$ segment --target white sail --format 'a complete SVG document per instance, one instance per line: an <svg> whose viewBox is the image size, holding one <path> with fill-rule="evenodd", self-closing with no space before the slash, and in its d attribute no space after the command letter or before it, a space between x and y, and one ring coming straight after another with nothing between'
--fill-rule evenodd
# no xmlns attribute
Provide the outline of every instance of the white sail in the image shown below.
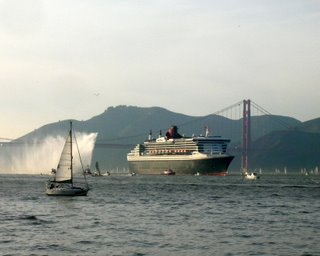
<svg viewBox="0 0 320 256"><path fill-rule="evenodd" d="M55 176L55 182L72 183L72 136L71 129L68 136L66 140L60 159L59 164L58 164Z"/></svg>

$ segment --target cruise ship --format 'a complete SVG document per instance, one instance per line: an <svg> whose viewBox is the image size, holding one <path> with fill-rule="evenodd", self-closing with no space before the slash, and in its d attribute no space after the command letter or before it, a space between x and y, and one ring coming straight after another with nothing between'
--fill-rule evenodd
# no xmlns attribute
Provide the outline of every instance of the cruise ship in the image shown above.
<svg viewBox="0 0 320 256"><path fill-rule="evenodd" d="M164 137L160 134L156 139L152 137L150 131L149 138L142 144L138 144L127 154L127 158L130 172L145 175L161 175L169 172L179 175L216 175L223 176L227 175L229 166L234 157L234 156L227 154L227 145L231 140L217 136L210 136L207 129L205 135L187 137L181 136L178 132L177 126L172 126L167 131Z"/></svg>

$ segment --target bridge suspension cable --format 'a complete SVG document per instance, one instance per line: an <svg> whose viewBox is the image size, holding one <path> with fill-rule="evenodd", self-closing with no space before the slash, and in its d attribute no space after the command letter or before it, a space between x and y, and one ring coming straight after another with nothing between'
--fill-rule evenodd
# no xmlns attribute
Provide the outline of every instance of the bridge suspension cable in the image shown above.
<svg viewBox="0 0 320 256"><path fill-rule="evenodd" d="M282 120L275 118L275 115L272 114L268 111L256 103L252 101L251 100L251 105L257 110L261 112L262 114L270 116L272 121L277 123L284 127L285 128L290 128L291 126L291 125Z"/></svg>

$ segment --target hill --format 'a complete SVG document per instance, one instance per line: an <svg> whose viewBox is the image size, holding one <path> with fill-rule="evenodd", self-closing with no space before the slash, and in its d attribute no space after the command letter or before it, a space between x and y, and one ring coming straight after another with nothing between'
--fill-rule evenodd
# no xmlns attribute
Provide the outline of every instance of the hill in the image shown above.
<svg viewBox="0 0 320 256"><path fill-rule="evenodd" d="M262 168L271 171L278 169L283 170L284 168L291 170L298 171L302 169L313 169L320 166L320 117L306 122L301 123L287 130L278 131L274 131L256 140L252 144L250 155L250 166L257 169Z"/></svg>
<svg viewBox="0 0 320 256"><path fill-rule="evenodd" d="M160 131L165 132L167 128L174 124L179 127L179 133L187 135L198 134L204 134L204 126L209 126L213 134L231 138L232 142L230 146L231 152L235 154L236 158L229 169L239 171L240 167L240 156L239 151L233 149L240 149L241 133L241 126L242 120L234 120L216 115L211 115L199 117L184 115L184 114L172 112L160 107L153 107L145 108L133 106L118 106L116 107L110 107L100 115L95 116L88 120L84 121L73 121L73 126L77 131L89 133L96 132L98 133L96 144L93 154L92 163L99 162L101 169L108 170L119 168L127 168L126 155L135 144L143 142L148 136L150 129L153 137L157 137ZM295 168L299 168L303 165L308 163L312 165L317 164L316 150L312 151L312 147L317 147L320 125L320 118L303 123L291 117L279 116L251 116L252 128L252 150L250 161L253 167L270 168L285 166ZM64 136L69 126L69 119L46 125L18 139L13 143L24 142L35 140L40 141L44 139L48 136Z"/></svg>
<svg viewBox="0 0 320 256"><path fill-rule="evenodd" d="M301 131L290 130L288 131L274 131L254 142L251 149L250 166L257 169L261 167L270 171L277 169L283 170L285 168L289 170L293 170L298 171L303 168L313 169L317 166L320 166L320 134Z"/></svg>
<svg viewBox="0 0 320 256"><path fill-rule="evenodd" d="M304 132L315 133L320 133L320 118L315 118L317 119L314 119L304 122L299 125L293 128L295 129L295 130Z"/></svg>
<svg viewBox="0 0 320 256"><path fill-rule="evenodd" d="M116 107L110 107L101 114L94 117L86 121L81 121L73 120L74 128L81 132L96 132L99 134L97 142L103 142L132 143L136 144L147 138L150 129L156 137L160 130L164 132L169 127L174 124L178 126L180 133L188 135L195 134L203 134L206 126L211 129L211 133L228 137L234 144L239 145L241 138L241 131L242 119L236 120L230 119L217 115L210 115L198 117L190 116L169 111L163 108L157 107L146 108L130 106L118 106ZM281 130L301 124L301 122L291 117L277 116L254 116L251 118L252 124L252 128L251 135L254 140L274 130ZM69 126L69 120L63 120L52 124L48 124L25 135L18 139L18 141L29 140L36 138L41 140L49 135L54 136L63 135Z"/></svg>

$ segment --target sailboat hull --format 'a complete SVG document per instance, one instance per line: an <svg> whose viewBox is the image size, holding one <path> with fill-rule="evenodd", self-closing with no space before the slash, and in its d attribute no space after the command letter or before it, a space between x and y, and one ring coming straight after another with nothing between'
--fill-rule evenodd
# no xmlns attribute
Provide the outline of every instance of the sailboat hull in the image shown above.
<svg viewBox="0 0 320 256"><path fill-rule="evenodd" d="M64 187L59 188L55 187L56 188L46 188L46 194L49 196L86 196L88 191L88 189L84 188L76 187L72 187L68 188Z"/></svg>

